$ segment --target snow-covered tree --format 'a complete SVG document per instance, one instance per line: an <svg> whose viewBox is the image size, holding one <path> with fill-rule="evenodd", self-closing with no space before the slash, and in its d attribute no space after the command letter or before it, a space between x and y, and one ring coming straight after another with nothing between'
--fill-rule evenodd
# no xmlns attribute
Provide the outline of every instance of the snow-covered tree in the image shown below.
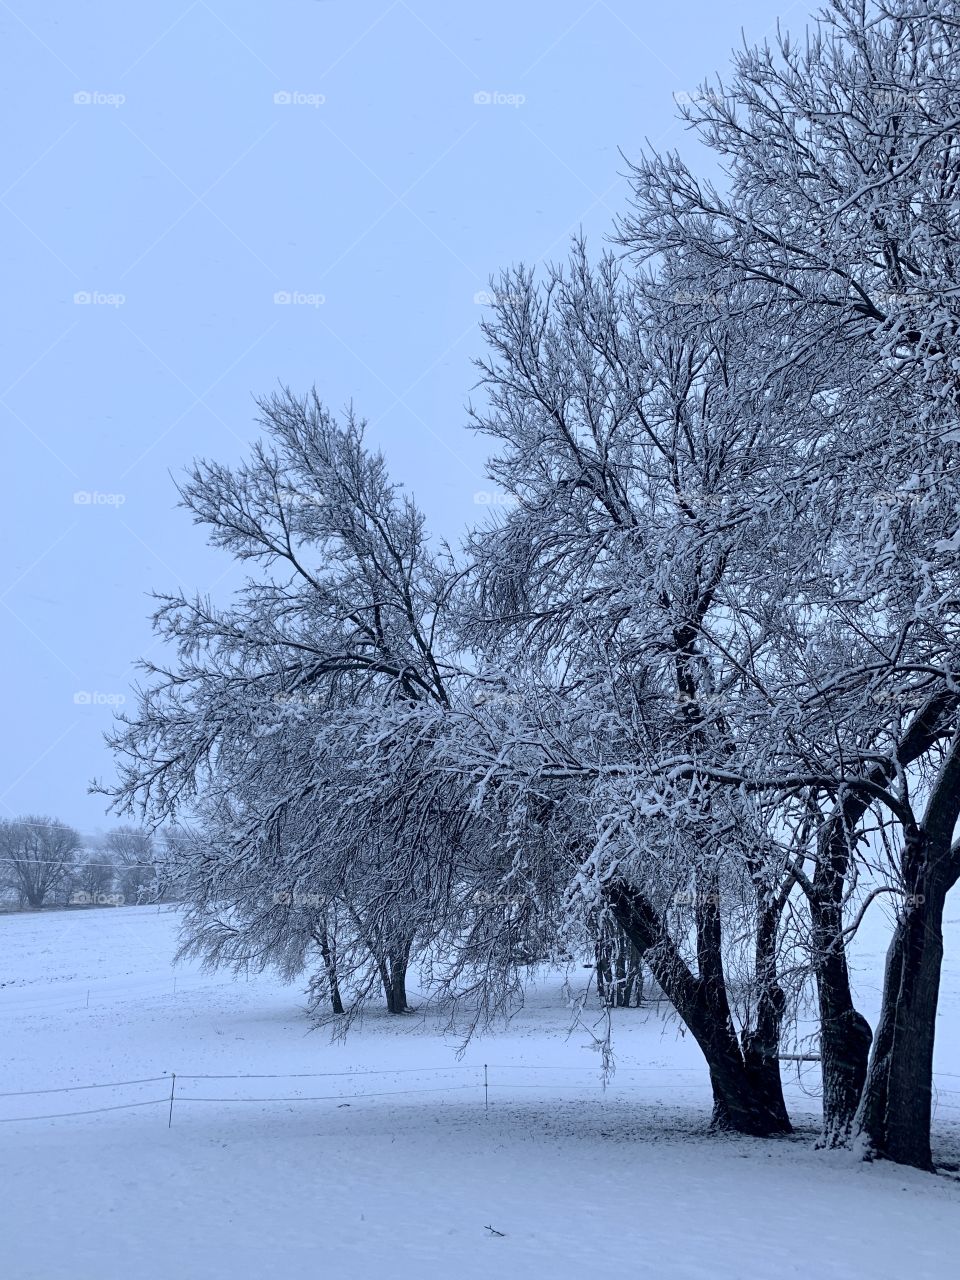
<svg viewBox="0 0 960 1280"><path fill-rule="evenodd" d="M362 770L345 737L323 743L324 734L358 708L447 703L451 668L445 654L445 613L454 583L443 558L428 549L422 515L387 479L382 459L364 447L362 424L350 413L340 426L314 396L300 401L287 392L261 404L268 440L256 446L250 462L235 469L204 462L197 464L182 489L183 504L210 530L211 542L258 569L228 608L182 595L162 598L154 620L158 633L177 647L178 663L168 668L145 663L148 679L135 717L120 726L113 741L123 763L115 799L118 808L156 822L197 810L202 838L175 843L165 869L167 880L195 901L188 940L215 961L238 963L267 955L289 969L314 941L323 953L334 909L364 943L392 1011L406 1009L405 974L417 926L418 864L410 849L387 845L386 827L371 813L355 824L342 771ZM290 902L305 893L319 905L290 913Z"/></svg>
<svg viewBox="0 0 960 1280"><path fill-rule="evenodd" d="M803 46L787 38L737 54L730 82L707 87L684 108L691 129L722 158L727 178L715 189L676 156L646 156L635 165L632 207L616 233L627 255L592 262L579 242L565 267L507 272L493 285L475 426L492 441L491 477L502 497L488 526L472 531L464 564L430 548L420 511L392 485L351 411L341 424L313 397L275 396L260 407L267 436L243 467L197 464L181 496L216 545L253 566L252 578L226 609L182 595L161 599L154 623L177 654L170 666L149 665L137 711L112 738L122 763L115 804L152 822L189 817L189 833L173 842L163 872L189 902L186 944L212 963L311 968L317 1000L357 1010L377 986L400 1012L412 953L431 994L471 1002L478 1020L511 1005L531 960L599 954L614 936L640 957L705 1053L719 1124L765 1135L789 1130L778 1065L782 1037L812 974L820 1016L826 1142L847 1142L856 1130L877 1153L928 1166L932 1052L946 895L960 875L960 665L957 166L960 13L952 0L833 0ZM898 904L877 1037L854 1005L846 946L880 894Z"/></svg>
<svg viewBox="0 0 960 1280"><path fill-rule="evenodd" d="M739 52L730 79L706 86L684 109L692 130L719 156L725 172L723 189L704 182L676 155L645 157L634 168L634 206L619 227L619 240L641 259L671 253L718 289L748 282L779 310L783 364L814 372L831 362L822 433L810 437L810 473L793 477L788 489L820 523L819 546L833 552L835 586L823 620L839 651L807 664L817 696L807 705L821 742L817 802L832 797L820 828L817 864L810 890L820 982L828 1127L841 1137L848 1132L867 1065L866 1023L854 1010L842 956L846 899L864 819L880 810L897 827L895 871L902 904L888 964L887 988L859 1127L876 1151L928 1166L932 1049L944 897L960 875L954 832L956 820L958 538L957 462L960 293L957 199L960 80L960 12L951 0L832 0L804 42L781 33L772 45ZM831 751L831 725L847 729L844 749Z"/></svg>
<svg viewBox="0 0 960 1280"><path fill-rule="evenodd" d="M0 867L6 882L16 890L22 904L35 908L41 908L51 895L64 885L75 865L82 848L81 838L75 830L54 818L37 815L26 815L16 819L0 821Z"/></svg>

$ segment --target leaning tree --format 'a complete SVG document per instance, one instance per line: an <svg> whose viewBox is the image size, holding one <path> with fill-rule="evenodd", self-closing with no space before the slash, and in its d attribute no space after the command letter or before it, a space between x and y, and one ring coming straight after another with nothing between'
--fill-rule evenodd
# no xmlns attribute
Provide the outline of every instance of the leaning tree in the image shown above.
<svg viewBox="0 0 960 1280"><path fill-rule="evenodd" d="M960 512L956 500L960 310L957 183L960 176L960 11L953 0L832 0L803 42L781 33L772 45L744 49L735 58L730 80L709 84L683 109L691 129L721 160L727 179L723 190L703 181L676 155L648 155L634 166L634 207L621 222L617 239L640 259L672 252L718 289L747 281L779 307L782 351L775 374L786 364L814 371L830 351L833 383L823 401L825 429L810 441L812 467L803 493L832 506L835 593L827 613L850 657L840 683L822 670L819 691L806 707L812 722L865 721L858 751L834 752L814 802L828 801L818 837L817 863L809 891L818 955L828 1116L835 1135L848 1134L867 1069L869 1035L854 1007L842 957L845 901L864 819L879 806L897 831L900 910L889 956L883 1010L857 1126L874 1151L928 1166L932 1049L945 897L960 873L955 827L958 642L956 627Z"/></svg>

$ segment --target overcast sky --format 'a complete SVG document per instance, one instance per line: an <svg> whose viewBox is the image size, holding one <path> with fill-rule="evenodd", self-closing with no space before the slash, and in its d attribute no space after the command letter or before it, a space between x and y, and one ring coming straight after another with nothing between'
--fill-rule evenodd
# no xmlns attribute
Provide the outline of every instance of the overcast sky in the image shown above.
<svg viewBox="0 0 960 1280"><path fill-rule="evenodd" d="M582 226L597 249L624 201L623 160L645 145L693 149L676 118L675 98L724 65L742 30L752 42L773 32L778 14L799 30L811 5L806 1L636 3L629 0L482 0L154 0L0 0L6 162L0 211L5 288L0 396L6 469L2 581L6 730L0 739L0 815L50 813L90 834L113 825L101 797L85 794L91 776L113 776L102 734L121 698L129 710L135 659L157 649L149 628L149 592L183 587L224 596L239 577L177 506L172 478L196 455L236 460L256 434L252 397L283 383L300 392L314 384L331 408L353 400L398 479L414 491L436 531L453 540L479 514L473 496L483 489L484 446L464 428L487 278L504 265L563 257L571 233Z"/></svg>

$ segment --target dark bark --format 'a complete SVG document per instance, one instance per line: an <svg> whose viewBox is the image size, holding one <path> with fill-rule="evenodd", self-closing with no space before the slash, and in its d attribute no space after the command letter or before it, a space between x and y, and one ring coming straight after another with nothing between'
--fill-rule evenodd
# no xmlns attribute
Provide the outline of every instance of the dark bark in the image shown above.
<svg viewBox="0 0 960 1280"><path fill-rule="evenodd" d="M390 976L392 1003L389 1011L397 1014L408 1012L406 985L407 957L408 949L404 954L392 956L390 963Z"/></svg>
<svg viewBox="0 0 960 1280"><path fill-rule="evenodd" d="M872 1154L923 1169L933 1169L930 1138L933 1050L943 948L941 931L943 902L940 894L936 899L908 905L899 918L888 953L882 1007L868 1079L857 1117L857 1129Z"/></svg>
<svg viewBox="0 0 960 1280"><path fill-rule="evenodd" d="M323 961L332 1011L334 1015L343 1015L344 1009L339 984L337 963L336 940L327 929L326 924L322 924L316 936Z"/></svg>
<svg viewBox="0 0 960 1280"><path fill-rule="evenodd" d="M606 1005L610 1003L613 986L613 978L609 943L603 938L595 944L595 957L598 994L601 1004Z"/></svg>
<svg viewBox="0 0 960 1280"><path fill-rule="evenodd" d="M857 1116L857 1132L872 1154L923 1169L933 1168L930 1138L934 1045L943 949L942 918L947 895L960 877L960 844L950 844L960 811L960 741L955 739L934 788L922 824L909 826L905 832L901 867L905 896L888 952L881 1012L866 1088Z"/></svg>
<svg viewBox="0 0 960 1280"><path fill-rule="evenodd" d="M392 1014L403 1014L409 1011L406 988L406 978L412 944L410 941L402 941L387 956L377 958L387 1003L388 1012Z"/></svg>
<svg viewBox="0 0 960 1280"><path fill-rule="evenodd" d="M347 908L359 933L362 937L379 975L386 1002L388 1013L401 1014L408 1012L406 985L406 975L413 944L413 937L404 938L397 929L389 932L373 929L366 924L357 910L348 900Z"/></svg>
<svg viewBox="0 0 960 1280"><path fill-rule="evenodd" d="M843 929L843 900L855 833L870 803L864 790L846 791L818 838L817 867L808 896L811 910L812 940L821 1027L821 1061L823 1078L824 1144L834 1146L846 1144L850 1139L867 1076L872 1034L869 1025L853 1004ZM957 696L944 689L931 697L911 722L898 747L895 760L877 765L867 776L868 783L885 788L898 771L921 758L948 733L956 712Z"/></svg>
<svg viewBox="0 0 960 1280"><path fill-rule="evenodd" d="M828 1146L845 1145L849 1139L866 1077L872 1034L869 1024L854 1005L843 935L843 894L849 862L847 830L843 821L836 819L819 843L819 860L813 883L814 893L810 900L812 939L821 1031L821 1063L823 1083L823 1143Z"/></svg>
<svg viewBox="0 0 960 1280"><path fill-rule="evenodd" d="M786 1004L785 995L777 980L777 933L780 917L780 902L762 900L758 903L755 954L755 969L757 989L757 1005L754 1025L742 1035L742 1050L747 1074L762 1105L770 1115L779 1116L782 1123L790 1128L783 1092L779 1056L781 1026Z"/></svg>
<svg viewBox="0 0 960 1280"><path fill-rule="evenodd" d="M717 963L716 946L720 915L712 910L716 903L704 904L710 909L698 912L698 950L704 970L696 978L685 963L660 916L646 897L622 882L607 886L607 897L615 917L641 955L668 998L697 1041L707 1061L714 1095L714 1124L718 1127L758 1136L770 1136L791 1131L785 1110L770 1106L745 1063L729 1011L722 969Z"/></svg>

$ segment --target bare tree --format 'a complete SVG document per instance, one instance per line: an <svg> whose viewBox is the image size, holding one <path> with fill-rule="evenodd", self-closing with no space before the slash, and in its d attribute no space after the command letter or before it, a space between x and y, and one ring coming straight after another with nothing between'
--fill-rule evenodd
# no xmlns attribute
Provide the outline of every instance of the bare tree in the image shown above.
<svg viewBox="0 0 960 1280"><path fill-rule="evenodd" d="M77 891L85 899L95 901L109 894L114 887L117 871L113 863L107 860L104 854L95 852L90 856L86 857L76 868L70 878L70 885L74 893L70 893L72 901Z"/></svg>
<svg viewBox="0 0 960 1280"><path fill-rule="evenodd" d="M740 308L703 304L695 322L667 264L661 280L630 279L610 257L592 269L578 244L567 271L550 271L540 292L526 271L503 277L495 291L494 319L485 326L493 356L482 365L492 408L477 423L502 445L492 473L516 500L501 524L476 537L482 643L509 644L538 662L569 710L547 730L560 740L552 751L541 729L543 756L526 775L589 780L590 804L606 808L605 831L590 832L580 854L579 880L590 874L614 918L645 959L704 1050L714 1079L717 1122L758 1133L788 1128L779 1079L777 1045L782 1006L772 963L779 914L792 886L784 867L726 831L733 824L748 832L755 824L704 785L698 796L689 790L671 825L647 823L646 858L638 855L637 821L628 815L657 761L691 753L728 755L736 749L731 707L757 693L750 679L773 632L741 607L770 569L764 553L786 529L773 515L769 483L771 460L786 466L798 445L797 428L817 386L784 382L779 402L766 402L757 392L754 349L766 346L762 325L749 310L749 291L740 290ZM735 1033L725 978L722 870L709 846L721 839L751 886L766 954L756 973L767 993L757 1006L761 1021L740 1041ZM667 914L671 891L686 890L691 876L692 910L676 933ZM694 919L695 951L684 956L691 913ZM610 729L606 742L583 726Z"/></svg>
<svg viewBox="0 0 960 1280"><path fill-rule="evenodd" d="M83 846L78 832L53 818L37 815L27 815L18 819L0 821L0 855L6 878L18 893L21 903L33 908L41 908L52 893L61 888L73 869Z"/></svg>
<svg viewBox="0 0 960 1280"><path fill-rule="evenodd" d="M724 192L702 181L678 156L648 156L634 170L634 210L620 223L619 240L641 258L676 251L712 289L747 280L781 308L782 353L773 369L791 363L813 370L830 351L832 387L822 403L823 427L834 442L828 455L817 449L820 484L835 512L833 546L845 548L829 625L870 639L873 653L848 651L842 695L834 678L820 673L832 724L849 723L852 703L886 698L887 717L861 716L861 747L852 741L821 770L835 799L823 814L815 872L806 889L811 905L820 988L828 1137L847 1138L867 1072L870 1030L853 1005L844 954L845 910L863 820L880 806L899 829L896 873L903 903L889 958L883 1016L870 1061L870 1081L857 1124L875 1152L928 1167L933 1037L945 896L958 878L952 779L960 640L956 627L960 547L956 509L960 318L957 193L960 176L960 20L953 0L831 0L804 42L780 33L772 46L745 49L736 56L730 81L707 84L683 112L700 138L722 157L731 182Z"/></svg>
<svg viewBox="0 0 960 1280"><path fill-rule="evenodd" d="M597 991L602 1003L614 1007L630 1007L643 1001L643 974L641 954L620 927L612 926L603 930L595 946Z"/></svg>
<svg viewBox="0 0 960 1280"><path fill-rule="evenodd" d="M114 863L117 882L126 902L135 903L148 893L157 881L158 873L156 862L156 841L153 834L141 828L127 825L117 827L108 832L101 841L103 856Z"/></svg>
<svg viewBox="0 0 960 1280"><path fill-rule="evenodd" d="M264 956L272 948L254 942L249 928L255 920L293 965L318 938L335 902L341 923L350 919L373 962L392 1013L406 1010L405 975L425 899L408 875L419 867L411 849L395 841L372 812L359 827L339 799L345 764L354 768L349 738L350 708L444 705L453 671L444 653L447 602L454 585L444 555L428 547L422 514L388 479L382 458L365 448L362 423L351 414L341 426L313 396L300 400L285 392L260 405L270 440L255 447L252 463L232 470L206 461L196 465L182 491L184 504L210 531L212 541L259 570L227 610L181 595L162 599L155 620L157 631L179 647L180 664L169 669L146 665L152 684L142 693L138 713L112 739L123 762L116 807L160 822L197 807L213 838L199 860L196 843L186 846L180 888L193 894L198 910L187 924L212 957ZM286 953L283 894L316 894L317 911L302 913ZM315 751L314 740L339 715L345 724L345 735ZM379 898L370 899L371 868L379 868ZM279 849L277 875L258 875ZM281 897L268 905L269 926L264 919L264 890ZM338 938L339 963L348 962Z"/></svg>
<svg viewBox="0 0 960 1280"><path fill-rule="evenodd" d="M429 547L421 512L392 485L352 413L338 423L316 397L275 396L260 407L269 438L241 468L200 462L181 491L185 507L254 575L227 609L181 595L161 599L154 626L177 652L170 666L145 665L149 685L111 740L122 762L115 806L154 823L190 814L199 825L168 861L190 903L185 944L213 963L313 966L319 1000L356 1009L378 987L395 1013L406 1009L406 968L415 949L432 993L473 1001L479 1020L517 998L529 958L598 953L604 990L621 985L604 949L612 936L642 959L701 1047L711 1076L716 1124L766 1136L790 1130L778 1067L781 1035L812 973L816 981L824 1074L824 1141L844 1144L857 1129L875 1152L929 1167L930 1088L945 898L960 874L960 651L958 166L960 23L953 0L832 0L803 46L787 38L737 55L731 84L704 89L684 114L727 165L730 189L718 192L675 156L649 156L635 166L633 207L617 233L631 257L592 262L578 242L565 268L506 272L494 286L476 427L496 443L490 473L505 499L488 525L472 533L467 566ZM846 946L880 893L899 902L876 1038L854 1004Z"/></svg>

